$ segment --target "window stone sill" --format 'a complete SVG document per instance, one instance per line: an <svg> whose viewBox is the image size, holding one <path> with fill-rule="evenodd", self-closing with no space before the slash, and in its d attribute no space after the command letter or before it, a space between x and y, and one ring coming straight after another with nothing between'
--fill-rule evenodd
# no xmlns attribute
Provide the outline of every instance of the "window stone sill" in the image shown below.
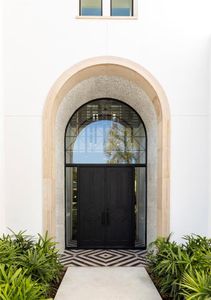
<svg viewBox="0 0 211 300"><path fill-rule="evenodd" d="M83 19L88 20L86 19L101 20L136 20L139 18L136 16L127 17L123 16L76 16L76 19Z"/></svg>

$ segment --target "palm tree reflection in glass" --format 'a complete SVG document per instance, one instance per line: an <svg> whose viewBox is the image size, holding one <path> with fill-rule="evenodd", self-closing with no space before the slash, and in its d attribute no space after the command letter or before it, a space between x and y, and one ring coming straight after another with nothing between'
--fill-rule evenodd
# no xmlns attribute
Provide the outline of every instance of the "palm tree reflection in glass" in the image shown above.
<svg viewBox="0 0 211 300"><path fill-rule="evenodd" d="M140 149L140 145L135 140L132 134L131 135L132 128L123 126L122 124L115 122L113 122L111 127L109 130L106 142L104 145L104 152L107 158L107 163L112 164L124 163L127 164L133 164L138 162L138 154Z"/></svg>

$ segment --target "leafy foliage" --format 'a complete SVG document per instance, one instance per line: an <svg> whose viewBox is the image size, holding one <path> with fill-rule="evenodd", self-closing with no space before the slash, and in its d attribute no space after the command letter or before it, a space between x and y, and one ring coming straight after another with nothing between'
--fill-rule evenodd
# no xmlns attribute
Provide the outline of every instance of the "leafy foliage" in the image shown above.
<svg viewBox="0 0 211 300"><path fill-rule="evenodd" d="M21 268L17 269L12 266L8 266L1 264L0 267L0 299L5 300L28 300L28 299L32 300L43 299L43 295L46 291L44 287L31 279L31 276L26 276L26 272L22 271L22 269Z"/></svg>
<svg viewBox="0 0 211 300"><path fill-rule="evenodd" d="M37 239L28 235L27 236L23 230L17 233L12 232L12 235L4 235L0 240L0 300L7 300L26 299L30 300L37 299L43 299L49 295L53 286L60 280L63 268L59 260L58 250L56 248L56 243L49 238L47 232L43 237L39 234Z"/></svg>
<svg viewBox="0 0 211 300"><path fill-rule="evenodd" d="M176 242L170 240L170 236L167 238L160 238L151 244L148 254L149 267L148 269L160 292L164 299L174 299L178 300L183 299L211 299L208 288L210 283L211 271L211 240L197 235L184 236L185 243L181 245L176 244ZM202 294L201 298L194 298L194 295L198 293L205 293L205 289L209 298L203 298L203 294Z"/></svg>
<svg viewBox="0 0 211 300"><path fill-rule="evenodd" d="M196 300L206 300L211 299L211 274L208 274L203 271L200 272L195 270L196 271L189 271L189 273L185 273L182 280L181 285L182 290L181 294L184 295L185 299L189 300L193 299Z"/></svg>
<svg viewBox="0 0 211 300"><path fill-rule="evenodd" d="M2 236L4 237L0 239L0 263L3 263L14 262L16 258L18 250L13 244L9 236Z"/></svg>
<svg viewBox="0 0 211 300"><path fill-rule="evenodd" d="M62 267L59 261L58 256L58 252L55 247L55 244L46 234L43 238L40 234L37 242L35 243L33 248L27 250L24 255L20 256L18 263L23 268L27 269L27 274L31 274L32 278L40 282L43 282L47 284L54 280L58 280Z"/></svg>

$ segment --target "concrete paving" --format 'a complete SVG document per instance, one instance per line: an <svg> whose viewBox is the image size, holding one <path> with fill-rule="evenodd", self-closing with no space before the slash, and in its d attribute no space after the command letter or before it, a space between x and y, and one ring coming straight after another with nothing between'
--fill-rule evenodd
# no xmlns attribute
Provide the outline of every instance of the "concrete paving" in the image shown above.
<svg viewBox="0 0 211 300"><path fill-rule="evenodd" d="M58 290L55 300L161 300L160 296L146 271L143 267L69 267Z"/></svg>

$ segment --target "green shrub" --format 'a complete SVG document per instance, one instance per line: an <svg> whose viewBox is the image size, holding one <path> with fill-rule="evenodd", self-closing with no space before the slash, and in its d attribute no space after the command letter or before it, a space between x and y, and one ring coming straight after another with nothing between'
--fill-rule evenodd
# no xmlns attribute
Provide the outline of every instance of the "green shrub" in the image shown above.
<svg viewBox="0 0 211 300"><path fill-rule="evenodd" d="M170 237L168 238L160 238L154 242L151 246L153 250L150 251L148 255L149 266L149 270L152 275L155 279L158 287L162 295L166 295L173 299L183 299L179 294L180 288L179 282L180 283L185 266L188 262L188 258L186 254L181 247L174 242L170 242Z"/></svg>
<svg viewBox="0 0 211 300"><path fill-rule="evenodd" d="M34 280L48 284L54 280L58 280L61 272L63 268L59 260L58 250L56 248L56 243L51 240L53 239L48 238L47 233L43 238L40 234L37 242L35 243L33 248L29 249L22 255L18 259L18 263L22 268L27 269L27 274L31 275Z"/></svg>
<svg viewBox="0 0 211 300"><path fill-rule="evenodd" d="M63 268L59 260L58 250L56 248L56 243L49 238L47 232L43 237L39 234L37 239L28 235L27 236L23 230L17 233L12 232L12 235L4 235L0 240L0 263L1 267L0 290L0 299L8 299L12 300L21 299L19 300L26 299L30 300L37 299L41 299L39 296L33 296L33 292L36 295L40 294L43 297L50 295L52 291L59 281L63 270ZM22 285L18 287L18 283L21 277L22 279ZM30 296L24 296L27 290ZM16 275L12 276L12 272Z"/></svg>
<svg viewBox="0 0 211 300"><path fill-rule="evenodd" d="M211 299L211 274L208 274L203 271L200 272L195 270L196 271L189 271L189 273L185 273L182 280L181 285L182 290L181 294L188 300L194 299L195 300L206 300Z"/></svg>
<svg viewBox="0 0 211 300"><path fill-rule="evenodd" d="M211 250L211 239L197 235L188 235L184 236L185 243L183 245L188 253L190 255L192 255L196 253L194 252L200 251L200 252L205 254L209 251Z"/></svg>
<svg viewBox="0 0 211 300"><path fill-rule="evenodd" d="M205 271L207 273L211 274L211 239L205 238L207 237L202 237L198 235L192 235L188 236L185 236L184 238L186 242L183 245L183 247L191 259L190 271L191 270Z"/></svg>
<svg viewBox="0 0 211 300"><path fill-rule="evenodd" d="M31 276L26 276L26 272L21 269L22 268L17 269L12 266L8 266L1 264L0 267L0 300L33 300L44 299L43 296L46 292L46 287L43 285L39 284L31 279Z"/></svg>
<svg viewBox="0 0 211 300"><path fill-rule="evenodd" d="M21 231L16 234L11 229L12 235L7 234L7 235L4 234L0 240L0 263L10 264L10 262L14 264L20 255L21 255L28 249L33 248L34 243L33 238L29 236L24 234L24 231Z"/></svg>
<svg viewBox="0 0 211 300"><path fill-rule="evenodd" d="M185 244L179 245L170 241L170 236L167 238L160 238L151 244L148 252L149 272L154 280L162 296L167 299L176 299L174 300L184 299L190 292L190 286L187 290L187 278L194 276L193 278L196 283L201 275L204 279L211 277L211 240L197 235L184 236ZM203 286L207 286L205 285L210 281L206 281ZM210 298L202 298L206 300ZM192 299L191 297L186 299Z"/></svg>
<svg viewBox="0 0 211 300"><path fill-rule="evenodd" d="M25 231L20 231L17 233L16 233L10 229L12 235L8 235L8 236L11 240L13 245L18 249L19 254L23 253L27 250L33 248L34 243L35 241L34 237L25 234Z"/></svg>
<svg viewBox="0 0 211 300"><path fill-rule="evenodd" d="M0 239L0 262L1 264L14 263L16 260L18 250L17 249L12 243L8 236L2 236L4 237Z"/></svg>

